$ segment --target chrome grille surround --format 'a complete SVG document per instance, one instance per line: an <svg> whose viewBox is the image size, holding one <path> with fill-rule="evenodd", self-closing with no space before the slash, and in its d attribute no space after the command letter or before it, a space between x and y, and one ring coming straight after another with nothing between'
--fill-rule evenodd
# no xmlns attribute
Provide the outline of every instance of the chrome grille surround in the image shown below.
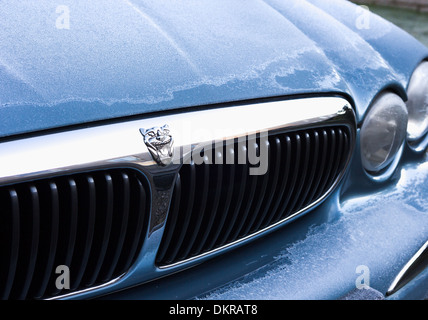
<svg viewBox="0 0 428 320"><path fill-rule="evenodd" d="M345 173L355 144L356 134L356 123L354 111L348 101L339 97L315 97L289 100L279 99L272 101L253 103L238 103L199 110L96 126L7 141L0 143L0 187L34 180L102 169L128 168L139 170L148 180L150 196L150 214L146 234L137 260L130 269L115 280L103 285L71 293L63 292L54 298L85 298L95 294L106 294L112 286L118 290L154 279L193 265L280 226L289 219L282 220L259 231L227 245L201 255L160 268L155 262L165 227L176 178L182 165L175 161L167 166L159 166L153 159L140 133L140 129L168 125L174 138L174 153L178 160L187 158L198 143L209 141L223 141L259 133L278 130L291 131L337 125L346 127L349 131L349 155L343 169L330 189L314 203L306 207L299 214L307 211L322 201L333 190ZM205 135L208 129L209 136Z"/></svg>

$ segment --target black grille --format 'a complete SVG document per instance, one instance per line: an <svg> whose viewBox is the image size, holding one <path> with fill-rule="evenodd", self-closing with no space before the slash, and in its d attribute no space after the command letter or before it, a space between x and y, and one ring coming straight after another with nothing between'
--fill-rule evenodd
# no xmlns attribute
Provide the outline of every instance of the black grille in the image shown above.
<svg viewBox="0 0 428 320"><path fill-rule="evenodd" d="M268 139L269 162L268 171L264 176L249 175L249 165L237 164L212 165L208 164L195 165L194 163L183 165L177 178L170 210L164 234L157 257L157 264L163 266L179 262L215 249L243 238L285 219L314 203L328 192L343 171L351 152L349 131L347 127L333 126L270 135ZM222 151L237 153L238 144L236 140L232 147L224 146ZM258 138L255 143L261 143Z"/></svg>
<svg viewBox="0 0 428 320"><path fill-rule="evenodd" d="M0 298L5 299L27 299L48 298L105 283L123 274L135 260L144 238L149 209L149 199L145 179L136 171L129 169L111 169L51 178L0 187ZM56 268L61 265L70 268L70 289L58 290L55 282L61 273L56 274Z"/></svg>

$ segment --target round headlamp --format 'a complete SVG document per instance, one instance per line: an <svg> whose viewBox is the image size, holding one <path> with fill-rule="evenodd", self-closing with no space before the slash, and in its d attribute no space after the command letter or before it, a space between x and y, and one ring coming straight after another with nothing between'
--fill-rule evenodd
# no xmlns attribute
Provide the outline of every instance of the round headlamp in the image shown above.
<svg viewBox="0 0 428 320"><path fill-rule="evenodd" d="M360 139L362 163L366 171L374 175L379 173L390 165L399 154L406 137L408 118L408 114L405 102L397 95L389 92L385 92L375 99L363 123L360 134Z"/></svg>
<svg viewBox="0 0 428 320"><path fill-rule="evenodd" d="M422 62L414 72L410 81L408 89L408 100L406 104L407 105L409 121L408 122L407 136L409 143L416 142L422 138L428 131L428 62Z"/></svg>

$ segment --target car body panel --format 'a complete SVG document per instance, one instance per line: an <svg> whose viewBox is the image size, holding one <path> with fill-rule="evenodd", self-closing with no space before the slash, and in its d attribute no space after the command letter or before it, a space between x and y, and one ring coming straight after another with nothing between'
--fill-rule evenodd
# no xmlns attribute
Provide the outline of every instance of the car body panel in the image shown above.
<svg viewBox="0 0 428 320"><path fill-rule="evenodd" d="M186 111L217 108L307 97L343 97L351 104L360 126L374 98L383 90L393 90L405 100L410 77L420 62L428 58L428 49L401 29L345 0L239 1L191 1L168 3L152 0L124 0L70 1L19 2L8 0L1 3L0 18L0 138L3 146L21 140L22 145L33 142L27 135L49 139L49 133L61 135L74 128L102 129L113 122L125 127L128 121L151 121ZM157 246L144 247L137 261L128 272L110 283L60 297L66 299L106 298L123 299L336 299L349 296L358 286L360 265L370 271L370 287L382 297L390 299L425 298L428 291L428 269L391 296L384 295L398 273L428 239L427 196L428 177L427 152L416 155L407 145L396 171L387 181L377 182L364 173L359 152L359 133L357 129L357 144L349 167L340 184L324 201L298 218L288 221L219 253L164 272L146 261L156 256ZM61 28L64 7L69 9L70 27ZM136 149L145 147L139 131L135 130ZM4 183L15 182L26 177L4 175ZM158 229L151 236L161 241L163 229ZM39 163L48 164L41 153ZM78 146L79 140L69 139ZM89 138L85 146L92 147ZM150 268L150 278L144 273ZM62 154L67 161L73 158Z"/></svg>
<svg viewBox="0 0 428 320"><path fill-rule="evenodd" d="M161 111L284 95L339 93L354 97L357 117L361 119L375 93L382 88L391 87L403 95L410 75L420 60L428 56L427 49L403 31L375 15L370 15L370 30L359 28L356 22L361 14L354 5L345 1L295 1L284 3L277 1L217 1L201 4L197 0L165 5L158 1L127 1L65 1L70 19L69 29L58 28L63 14L56 1L2 3L0 18L0 137L58 127Z"/></svg>

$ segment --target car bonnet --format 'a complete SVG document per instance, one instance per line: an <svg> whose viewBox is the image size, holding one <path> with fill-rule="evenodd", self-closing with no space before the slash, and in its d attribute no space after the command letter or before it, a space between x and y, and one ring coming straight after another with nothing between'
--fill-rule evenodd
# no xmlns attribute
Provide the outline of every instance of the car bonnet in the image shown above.
<svg viewBox="0 0 428 320"><path fill-rule="evenodd" d="M19 1L2 1L0 13L0 137L90 122L221 103L254 99L305 94L344 94L353 100L359 122L376 92L389 86L404 89L413 70L422 59L428 56L427 48L403 31L384 20L346 1L275 1L227 1L158 1L128 0L68 1Z"/></svg>

